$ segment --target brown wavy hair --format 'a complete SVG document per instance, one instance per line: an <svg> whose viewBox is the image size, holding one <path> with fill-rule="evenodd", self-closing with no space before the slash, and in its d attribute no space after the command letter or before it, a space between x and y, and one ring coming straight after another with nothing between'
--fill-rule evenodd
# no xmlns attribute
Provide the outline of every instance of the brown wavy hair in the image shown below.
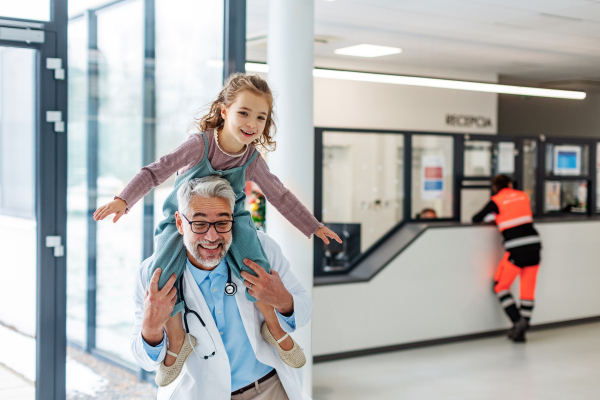
<svg viewBox="0 0 600 400"><path fill-rule="evenodd" d="M239 94L245 91L249 91L266 99L269 107L268 113L264 129L261 135L251 143L256 147L262 147L266 151L273 151L277 147L274 138L276 131L276 126L274 121L273 100L273 95L266 81L257 75L247 75L240 73L234 73L229 77L220 93L215 101L210 104L208 113L202 117L196 120L195 125L201 132L211 129L221 130L224 126L224 120L221 115L221 106L229 107L236 99Z"/></svg>

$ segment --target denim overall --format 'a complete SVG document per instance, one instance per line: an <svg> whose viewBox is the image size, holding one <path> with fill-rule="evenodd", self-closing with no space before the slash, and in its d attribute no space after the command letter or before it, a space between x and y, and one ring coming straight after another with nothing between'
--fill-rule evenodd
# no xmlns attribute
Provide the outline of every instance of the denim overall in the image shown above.
<svg viewBox="0 0 600 400"><path fill-rule="evenodd" d="M219 175L230 183L236 195L235 205L233 212L235 220L232 231L232 243L226 257L229 266L237 278L242 280L241 271L246 271L252 274L257 275L242 262L246 258L251 259L270 273L270 264L258 238L257 231L250 213L245 209L244 205L246 196L244 191L246 182L245 176L247 168L260 153L256 150L250 159L245 165L227 170L214 171L208 158L209 145L205 133L203 133L205 148L204 156L200 162L189 170L177 177L173 190L166 199L163 205L163 214L165 218L158 225L155 231L156 249L153 260L149 266L148 280L159 266L162 270L158 285L160 290L174 273L179 281L186 267L187 253L183 243L183 239L176 226L175 213L178 209L177 192L183 183L191 179L200 178L213 175ZM184 306L178 295L178 301L173 308L172 317L183 310ZM257 300L246 291L246 296L251 302Z"/></svg>

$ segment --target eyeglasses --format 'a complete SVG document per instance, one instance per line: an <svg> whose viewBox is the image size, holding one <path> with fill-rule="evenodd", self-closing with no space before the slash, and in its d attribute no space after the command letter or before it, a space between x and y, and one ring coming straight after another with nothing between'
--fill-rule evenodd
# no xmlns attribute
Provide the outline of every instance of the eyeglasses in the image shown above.
<svg viewBox="0 0 600 400"><path fill-rule="evenodd" d="M189 221L185 215L181 214L186 221L190 224L190 228L193 233L198 234L203 234L208 232L211 226L214 226L215 231L218 233L227 233L231 231L233 226L234 220L219 221L215 222L197 221Z"/></svg>

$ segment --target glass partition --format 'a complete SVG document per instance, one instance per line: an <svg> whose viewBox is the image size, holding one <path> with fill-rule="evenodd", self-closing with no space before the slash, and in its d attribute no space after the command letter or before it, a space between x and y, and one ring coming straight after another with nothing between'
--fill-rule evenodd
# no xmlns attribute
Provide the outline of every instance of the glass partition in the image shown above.
<svg viewBox="0 0 600 400"><path fill-rule="evenodd" d="M589 187L592 180L589 174L590 146L586 144L563 142L551 142L545 144L545 164L544 172L546 179L543 186L544 200L544 213L554 213L558 212L569 213L588 213L589 209L590 192Z"/></svg>
<svg viewBox="0 0 600 400"><path fill-rule="evenodd" d="M350 265L353 259L365 251L403 219L404 136L399 134L332 132L325 131L323 135L323 148L322 221L342 237L344 245L333 243L326 247L323 263L325 271L343 269Z"/></svg>
<svg viewBox="0 0 600 400"><path fill-rule="evenodd" d="M411 213L413 218L417 218L424 209L434 209L437 218L453 218L453 178L454 172L453 163L454 141L453 136L429 135L414 134L412 138L412 200Z"/></svg>
<svg viewBox="0 0 600 400"><path fill-rule="evenodd" d="M465 141L464 146L464 169L463 173L465 177L487 177L492 175L492 143L488 141Z"/></svg>

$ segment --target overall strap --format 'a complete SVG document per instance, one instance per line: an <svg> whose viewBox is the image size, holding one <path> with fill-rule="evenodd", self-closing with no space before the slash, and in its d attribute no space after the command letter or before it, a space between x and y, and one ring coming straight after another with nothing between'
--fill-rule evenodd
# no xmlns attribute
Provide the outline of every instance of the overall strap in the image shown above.
<svg viewBox="0 0 600 400"><path fill-rule="evenodd" d="M205 132L202 132L202 136L204 140L205 148L203 159L207 159L209 150L209 146L207 137Z"/></svg>
<svg viewBox="0 0 600 400"><path fill-rule="evenodd" d="M243 166L244 170L245 169L252 163L259 153L259 152L255 147L254 149L254 153L251 157Z"/></svg>

